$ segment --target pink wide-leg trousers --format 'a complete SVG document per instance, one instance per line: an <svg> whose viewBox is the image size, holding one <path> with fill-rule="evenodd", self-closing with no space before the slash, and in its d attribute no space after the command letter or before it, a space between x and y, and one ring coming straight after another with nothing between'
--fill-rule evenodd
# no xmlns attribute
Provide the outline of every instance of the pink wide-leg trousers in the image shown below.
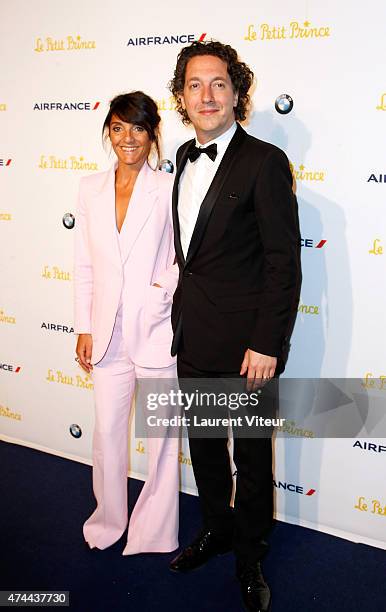
<svg viewBox="0 0 386 612"><path fill-rule="evenodd" d="M176 365L159 369L139 367L131 361L122 334L122 315L119 309L111 341L104 357L93 369L93 376L96 412L93 446L93 488L97 503L96 509L84 524L83 531L85 539L91 548L105 549L121 537L128 524L127 484L128 462L128 426L132 402L137 378L161 378L176 379ZM123 555L147 552L169 552L178 548L179 439L166 437L160 438L148 437L146 443L148 458L148 476L130 518L127 543Z"/></svg>

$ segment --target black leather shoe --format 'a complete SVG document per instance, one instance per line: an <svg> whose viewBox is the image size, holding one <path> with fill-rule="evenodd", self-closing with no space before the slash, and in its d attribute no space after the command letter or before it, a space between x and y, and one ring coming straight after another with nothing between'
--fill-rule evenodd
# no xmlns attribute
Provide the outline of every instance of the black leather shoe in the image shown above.
<svg viewBox="0 0 386 612"><path fill-rule="evenodd" d="M271 609L271 594L268 586L264 579L259 561L252 563L243 565L239 563L237 565L237 576L241 584L241 588L243 600L245 607L248 612L269 612Z"/></svg>
<svg viewBox="0 0 386 612"><path fill-rule="evenodd" d="M207 562L212 557L216 555L223 554L231 550L231 546L230 541L216 539L212 532L208 530L205 530L200 533L198 537L175 558L172 561L169 566L171 570L179 572L186 572L199 567Z"/></svg>

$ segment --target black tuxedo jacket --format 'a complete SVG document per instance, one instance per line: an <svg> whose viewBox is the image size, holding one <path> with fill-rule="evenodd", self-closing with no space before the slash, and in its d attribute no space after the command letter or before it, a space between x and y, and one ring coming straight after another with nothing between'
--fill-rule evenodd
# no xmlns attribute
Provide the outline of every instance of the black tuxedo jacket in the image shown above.
<svg viewBox="0 0 386 612"><path fill-rule="evenodd" d="M184 357L197 369L221 372L239 372L246 348L278 358L277 375L283 371L289 348L289 340L296 317L301 283L300 250L300 237L297 204L292 188L292 178L287 157L278 147L249 136L239 124L201 206L186 258L181 247L178 213L178 193L180 176L186 164L188 149L192 141L183 144L177 151L177 167L173 193L173 216L176 256L179 267L179 282L173 299L172 322L174 334L171 354L177 354L183 337Z"/></svg>

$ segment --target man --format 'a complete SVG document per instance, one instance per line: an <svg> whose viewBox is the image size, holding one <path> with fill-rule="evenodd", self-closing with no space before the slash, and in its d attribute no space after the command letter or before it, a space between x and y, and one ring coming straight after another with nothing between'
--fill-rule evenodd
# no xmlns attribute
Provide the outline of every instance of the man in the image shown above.
<svg viewBox="0 0 386 612"><path fill-rule="evenodd" d="M253 73L238 57L235 50L218 42L197 42L180 51L170 88L177 101L177 108L185 124L193 123L197 138L182 145L177 152L177 168L173 194L173 213L176 255L180 271L179 283L173 300L172 321L174 333L172 354L177 354L179 380L195 378L247 377L249 389L260 385L283 372L297 309L301 279L300 266L300 239L296 200L292 191L292 178L287 158L279 148L248 135L236 121L245 119ZM226 438L190 438L190 452L203 514L203 529L195 541L172 561L171 570L188 571L201 565L214 555L234 549L244 602L248 610L265 611L270 608L271 596L262 574L260 562L267 548L265 538L271 528L273 511L272 454L270 437L255 439L234 437L234 459L237 469L236 497L233 511L230 505L232 490L232 477Z"/></svg>

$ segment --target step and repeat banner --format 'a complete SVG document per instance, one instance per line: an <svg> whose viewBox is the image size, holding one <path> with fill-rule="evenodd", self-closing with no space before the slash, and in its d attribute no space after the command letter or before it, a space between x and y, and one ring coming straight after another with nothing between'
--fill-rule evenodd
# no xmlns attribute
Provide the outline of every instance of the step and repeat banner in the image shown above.
<svg viewBox="0 0 386 612"><path fill-rule="evenodd" d="M174 163L177 147L192 136L192 130L182 126L168 87L180 48L194 40L216 39L231 44L256 75L251 113L244 125L248 132L283 148L291 161L298 197L302 238L303 286L286 378L359 378L364 389L378 389L386 407L385 315L386 307L386 163L385 159L386 81L382 64L386 7L384 0L325 2L301 0L275 2L242 0L231 8L199 0L191 4L149 2L142 6L116 0L108 4L89 0L60 2L15 0L0 7L0 43L2 62L0 81L0 245L0 438L90 464L93 423L93 381L74 362L76 338L73 329L73 246L76 200L80 177L107 169L114 161L109 146L102 143L102 124L113 95L139 89L156 99L162 118L162 157ZM290 438L277 434L274 473L277 518L386 548L386 441L371 427L354 426L351 437L322 439L293 420L286 425ZM146 439L136 439L132 428L130 440L130 474L142 478L146 473ZM196 492L188 447L183 439L180 455L182 490Z"/></svg>

